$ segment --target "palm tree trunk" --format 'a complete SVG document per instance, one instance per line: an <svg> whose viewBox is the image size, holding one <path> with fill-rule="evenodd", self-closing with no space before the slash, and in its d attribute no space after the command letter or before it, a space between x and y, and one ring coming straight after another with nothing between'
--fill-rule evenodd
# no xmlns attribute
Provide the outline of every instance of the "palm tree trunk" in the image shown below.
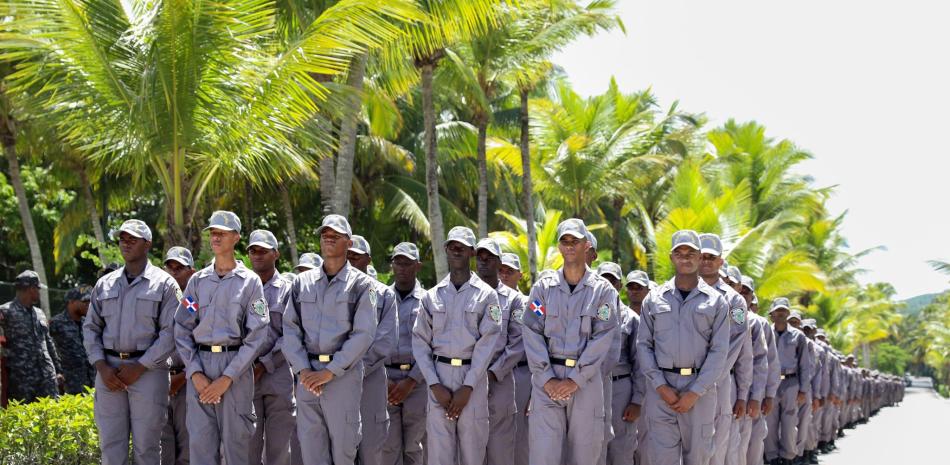
<svg viewBox="0 0 950 465"><path fill-rule="evenodd" d="M97 254L103 266L107 264L104 252L104 246L106 242L105 236L103 231L100 216L92 192L91 186L89 182L85 167L81 165L79 168L79 173L81 184L81 192L93 230L94 235L97 241Z"/></svg>
<svg viewBox="0 0 950 465"><path fill-rule="evenodd" d="M616 216L615 222L613 228L613 246L612 251L613 255L613 259L616 263L620 264L623 269L629 269L629 262L622 260L623 255L621 250L622 246L622 239L626 225L622 213L625 201L619 196L613 202L614 213Z"/></svg>
<svg viewBox="0 0 950 465"><path fill-rule="evenodd" d="M321 202L322 210L324 215L333 213L333 194L335 190L335 171L334 154L328 153L319 160L319 170Z"/></svg>
<svg viewBox="0 0 950 465"><path fill-rule="evenodd" d="M358 123L358 118L361 108L361 100L367 55L362 54L352 59L346 84L354 91L354 95L349 97L348 106L345 111L341 125L340 143L336 166L336 175L332 205L335 213L348 217L350 212L353 171Z"/></svg>
<svg viewBox="0 0 950 465"><path fill-rule="evenodd" d="M426 186L431 241L437 280L441 280L448 272L444 244L445 234L442 213L441 214L438 175L438 163L437 159L435 111L433 99L433 78L435 63L426 63L421 66L422 98L424 121L424 146L426 154Z"/></svg>
<svg viewBox="0 0 950 465"><path fill-rule="evenodd" d="M41 283L48 285L43 258L24 187L15 148L16 136L15 123L11 115L3 115L0 126L0 135L9 166L10 179L13 186L18 203L18 207L25 234L27 239L34 271L38 274ZM50 316L50 305L48 289L40 288L41 307L49 318Z"/></svg>
<svg viewBox="0 0 950 465"><path fill-rule="evenodd" d="M529 88L520 88L520 117L521 123L520 146L523 173L522 180L522 192L523 212L526 223L528 240L528 256L531 283L535 281L538 271L537 242L537 234L534 213L534 203L532 197L531 164L530 153L529 126Z"/></svg>
<svg viewBox="0 0 950 465"><path fill-rule="evenodd" d="M863 363L864 367L870 369L872 364L870 358L870 348L868 342L862 342L861 346Z"/></svg>
<svg viewBox="0 0 950 465"><path fill-rule="evenodd" d="M476 116L476 124L478 132L477 137L477 165L479 176L478 203L477 213L478 219L478 238L484 238L488 236L488 178L486 145L488 125L488 118L483 115Z"/></svg>
<svg viewBox="0 0 950 465"><path fill-rule="evenodd" d="M296 237L295 225L293 215L293 211L290 196L287 188L284 184L280 184L280 188L281 198L285 215L286 227L285 227L288 237L288 243L290 250L291 259L294 269L297 266L299 257L296 242L297 238Z"/></svg>

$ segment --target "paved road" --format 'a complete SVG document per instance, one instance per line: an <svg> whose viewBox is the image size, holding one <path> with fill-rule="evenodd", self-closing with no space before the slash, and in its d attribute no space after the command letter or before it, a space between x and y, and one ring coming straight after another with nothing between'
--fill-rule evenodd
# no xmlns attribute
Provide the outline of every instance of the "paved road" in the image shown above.
<svg viewBox="0 0 950 465"><path fill-rule="evenodd" d="M940 398L930 387L918 387L919 383L907 389L904 400L900 406L883 409L866 424L845 431L846 437L837 440L838 449L830 454L819 456L822 465L862 465L945 464L950 463L947 447L950 442L950 400Z"/></svg>

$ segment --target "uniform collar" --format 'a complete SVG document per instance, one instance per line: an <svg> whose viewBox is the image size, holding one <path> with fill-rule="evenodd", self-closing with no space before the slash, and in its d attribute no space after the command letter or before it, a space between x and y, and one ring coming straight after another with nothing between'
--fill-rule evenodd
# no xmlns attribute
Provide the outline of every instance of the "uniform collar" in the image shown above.
<svg viewBox="0 0 950 465"><path fill-rule="evenodd" d="M141 274L136 277L130 284L125 273L125 266L121 267L113 273L111 277L114 282L119 282L124 285L132 285L136 283L141 279L147 280L151 281L154 277L154 272L159 269L150 263L150 261L146 261L146 263Z"/></svg>
<svg viewBox="0 0 950 465"><path fill-rule="evenodd" d="M591 268L585 265L585 273L575 287L575 291L579 288L585 286L593 286L594 282L593 281L595 277ZM570 295L571 293L570 287L564 275L563 266L558 272L558 287L564 292Z"/></svg>
<svg viewBox="0 0 950 465"><path fill-rule="evenodd" d="M263 287L266 288L269 286L274 286L272 287L280 288L284 282L279 271L275 271L273 275L267 282L263 284Z"/></svg>
<svg viewBox="0 0 950 465"><path fill-rule="evenodd" d="M414 287L406 297L408 298L411 297L421 301L424 298L425 290L417 279L414 286ZM404 300L400 295L399 291L395 288L395 283L389 286L389 287L395 295L398 302L403 302Z"/></svg>
<svg viewBox="0 0 950 465"><path fill-rule="evenodd" d="M237 266L222 277L219 276L215 270L213 263L205 268L209 278L213 281L222 281L234 276L244 279L248 271L241 260L236 260Z"/></svg>
<svg viewBox="0 0 950 465"><path fill-rule="evenodd" d="M708 296L714 296L719 294L719 291L710 286L701 278L699 278L697 287L691 290L684 301L687 301L698 293L702 293ZM660 293L664 294L667 292L671 292L675 294L679 294L679 290L675 287L675 277L671 278L660 287Z"/></svg>
<svg viewBox="0 0 950 465"><path fill-rule="evenodd" d="M470 272L469 280L459 288L457 292L462 292L466 287L466 285L473 287L476 287L481 281L474 272ZM436 287L449 287L454 290L456 288L452 284L450 279L452 275L448 274L439 283Z"/></svg>

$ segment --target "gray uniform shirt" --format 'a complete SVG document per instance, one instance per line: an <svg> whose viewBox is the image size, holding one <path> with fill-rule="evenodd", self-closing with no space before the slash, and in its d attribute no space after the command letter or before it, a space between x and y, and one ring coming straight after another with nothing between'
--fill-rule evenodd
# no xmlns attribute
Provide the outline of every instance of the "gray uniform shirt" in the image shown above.
<svg viewBox="0 0 950 465"><path fill-rule="evenodd" d="M524 357L524 349L522 331L522 324L524 312L524 300L519 292L510 288L499 282L496 290L502 312L502 326L504 337L499 337L499 345L503 346L499 351L498 357L489 369L499 381L505 379Z"/></svg>
<svg viewBox="0 0 950 465"><path fill-rule="evenodd" d="M498 339L502 336L502 314L497 292L472 273L469 280L457 290L450 280L450 275L446 277L425 295L413 329L413 355L428 385L441 384L435 365L434 356L467 359L471 359L470 369L465 376L463 384L472 387L486 376L489 365L494 360L499 349Z"/></svg>
<svg viewBox="0 0 950 465"><path fill-rule="evenodd" d="M387 360L386 364L408 364L412 366L408 375L418 383L425 382L419 367L415 362L412 351L412 343L413 339L412 332L417 316L421 308L426 291L417 280L414 289L402 299L394 284L388 288L395 294L398 312L398 340L396 348Z"/></svg>
<svg viewBox="0 0 950 465"><path fill-rule="evenodd" d="M637 336L640 324L640 318L637 313L625 305L621 303L621 331L624 335L623 346L619 368L625 364L629 364L629 371L632 375L630 379L633 386L631 393L631 398L630 403L642 406L645 395L645 378L642 373L637 355ZM615 375L618 373L611 373Z"/></svg>
<svg viewBox="0 0 950 465"><path fill-rule="evenodd" d="M284 315L282 350L295 373L314 368L308 355L332 355L332 360L324 366L336 376L341 376L349 369L362 360L373 341L377 329L376 307L379 297L376 282L346 262L342 269L329 281L322 267L306 271L298 276L291 289Z"/></svg>
<svg viewBox="0 0 950 465"><path fill-rule="evenodd" d="M616 290L604 279L596 275L588 268L585 274L572 291L561 270L544 275L533 286L528 299L528 308L524 314L523 338L526 355L533 378L539 387L551 379L557 377L550 358L575 359L576 363L566 376L582 388L595 376L603 376L603 366L614 343L619 319L615 316L618 299Z"/></svg>
<svg viewBox="0 0 950 465"><path fill-rule="evenodd" d="M273 373L276 367L284 363L285 359L281 349L281 343L283 332L283 313L286 303L286 297L289 293L292 284L283 277L276 271L269 281L263 284L263 293L269 312L268 340L263 346L263 352L257 360L264 366L267 373Z"/></svg>
<svg viewBox="0 0 950 465"><path fill-rule="evenodd" d="M781 383L781 378L782 368L779 357L776 342L777 336L772 327L763 317L764 324L763 333L766 340L768 352L768 380L766 384L766 398L773 398L776 396Z"/></svg>
<svg viewBox="0 0 950 465"><path fill-rule="evenodd" d="M196 272L190 279L184 293L183 303L179 306L175 319L175 338L179 354L185 366L188 380L197 372L205 372L198 354L198 345L213 345L232 346L241 344L237 354L224 370L223 375L235 379L247 370L263 351L268 339L269 314L260 278L238 260L237 267L222 277L217 274L213 265ZM189 298L197 304L197 310L185 303Z"/></svg>
<svg viewBox="0 0 950 465"><path fill-rule="evenodd" d="M385 360L395 352L398 341L399 331L398 312L395 292L380 282L373 280L377 294L376 316L378 323L374 339L364 358L364 377L383 366Z"/></svg>
<svg viewBox="0 0 950 465"><path fill-rule="evenodd" d="M766 395L766 388L769 378L769 371L768 360L769 350L765 335L766 330L771 330L764 318L749 311L748 315L750 326L752 357L753 374L749 394L749 400L761 402Z"/></svg>
<svg viewBox="0 0 950 465"><path fill-rule="evenodd" d="M730 335L729 349L724 374L724 379L728 379L729 371L732 370L737 387L737 399L742 400L747 400L748 392L752 382L752 358L750 328L747 313L747 306L743 297L721 279L712 286L721 293L727 302L728 308Z"/></svg>
<svg viewBox="0 0 950 465"><path fill-rule="evenodd" d="M146 351L137 362L149 369L167 367L168 358L175 348L174 331L174 319L179 303L181 292L173 278L159 268L147 263L142 273L129 283L123 267L100 278L91 294L89 309L83 324L83 340L89 361L93 366L99 361L105 359L104 349L120 352Z"/></svg>
<svg viewBox="0 0 950 465"><path fill-rule="evenodd" d="M808 395L811 391L811 383L813 360L808 353L809 349L807 338L803 332L792 327L788 326L785 332L780 335L776 332L776 343L782 375L795 374L798 382L798 391Z"/></svg>
<svg viewBox="0 0 950 465"><path fill-rule="evenodd" d="M675 286L674 278L650 292L643 304L637 342L637 352L641 367L651 388L656 389L668 383L661 368L692 368L700 370L689 386L689 390L702 396L721 378L726 367L729 345L729 307L721 293L700 280L697 287L689 292L685 300Z"/></svg>

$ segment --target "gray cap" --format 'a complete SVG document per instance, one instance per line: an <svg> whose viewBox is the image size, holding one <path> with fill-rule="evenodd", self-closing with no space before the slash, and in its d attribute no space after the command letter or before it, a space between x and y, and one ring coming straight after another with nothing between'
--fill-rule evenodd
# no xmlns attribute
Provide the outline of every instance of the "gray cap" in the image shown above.
<svg viewBox="0 0 950 465"><path fill-rule="evenodd" d="M324 217L322 221L321 227L316 231L319 236L325 228L329 228L341 234L351 237L353 236L351 226L346 218L337 214L331 214Z"/></svg>
<svg viewBox="0 0 950 465"><path fill-rule="evenodd" d="M724 278L728 278L728 271L729 265L727 260L723 258L723 263L721 267L720 268L719 273L720 277Z"/></svg>
<svg viewBox="0 0 950 465"><path fill-rule="evenodd" d="M605 274L609 274L613 276L618 280L623 280L622 270L619 264L612 262L603 262L599 264L596 271L598 275L602 276Z"/></svg>
<svg viewBox="0 0 950 465"><path fill-rule="evenodd" d="M378 275L377 271L372 265L368 265L366 274L373 279L378 281Z"/></svg>
<svg viewBox="0 0 950 465"><path fill-rule="evenodd" d="M269 249L278 249L278 242L273 233L267 230L259 229L251 232L249 239L248 249L253 246L258 246Z"/></svg>
<svg viewBox="0 0 950 465"><path fill-rule="evenodd" d="M754 280L750 277L746 276L742 276L741 279L741 285L745 287L746 287L753 292L755 292L755 287Z"/></svg>
<svg viewBox="0 0 950 465"><path fill-rule="evenodd" d="M297 278L297 274L292 272L285 272L281 274L281 277L285 280L291 283Z"/></svg>
<svg viewBox="0 0 950 465"><path fill-rule="evenodd" d="M359 254L366 255L371 255L371 250L370 246L367 241L363 236L359 235L354 235L351 237L352 245L348 250Z"/></svg>
<svg viewBox="0 0 950 465"><path fill-rule="evenodd" d="M598 242L595 235L589 230L587 230L586 233L586 237L587 241L591 244L591 248L595 250L596 251L598 247Z"/></svg>
<svg viewBox="0 0 950 465"><path fill-rule="evenodd" d="M14 281L14 287L19 288L37 287L43 289L49 288L45 284L41 283L38 274L32 270L25 270L16 277Z"/></svg>
<svg viewBox="0 0 950 465"><path fill-rule="evenodd" d="M497 241L493 239L489 238L484 238L479 241L476 246L476 251L483 249L488 251L497 257L501 258L502 254L501 248Z"/></svg>
<svg viewBox="0 0 950 465"><path fill-rule="evenodd" d="M475 248L477 240L475 234L470 228L462 226L456 226L450 230L447 236L446 244L453 241L458 242L469 247Z"/></svg>
<svg viewBox="0 0 950 465"><path fill-rule="evenodd" d="M397 245L394 249L391 257L394 258L398 256L403 256L411 259L416 261L420 261L420 255L418 247L414 243L408 242L402 242Z"/></svg>
<svg viewBox="0 0 950 465"><path fill-rule="evenodd" d="M817 329L817 321L814 319L808 318L810 319L806 319L802 320L802 326L807 328L808 327L815 329Z"/></svg>
<svg viewBox="0 0 950 465"><path fill-rule="evenodd" d="M817 329L816 333L816 337L822 337L826 338L827 336L827 335L824 329Z"/></svg>
<svg viewBox="0 0 950 465"><path fill-rule="evenodd" d="M772 301L769 313L771 313L781 308L788 310L790 310L790 304L788 299L783 297L779 297Z"/></svg>
<svg viewBox="0 0 950 465"><path fill-rule="evenodd" d="M323 259L320 255L310 252L312 253L305 253L300 256L297 267L295 268L301 268L313 269L321 267L323 263Z"/></svg>
<svg viewBox="0 0 950 465"><path fill-rule="evenodd" d="M585 224L582 220L575 218L570 218L563 221L557 226L557 237L559 241L564 235L570 235L578 239L582 239L589 240L588 235L589 233Z"/></svg>
<svg viewBox="0 0 950 465"><path fill-rule="evenodd" d="M513 253L503 253L501 259L501 264L521 272L521 265L520 258L517 254Z"/></svg>
<svg viewBox="0 0 950 465"><path fill-rule="evenodd" d="M797 310L792 310L789 315L787 319L789 319L787 320L796 319L800 321L802 320L802 316L800 312Z"/></svg>
<svg viewBox="0 0 950 465"><path fill-rule="evenodd" d="M130 219L123 222L119 229L114 233L113 238L118 239L120 233L125 232L135 237L150 241L152 240L152 231L143 221L135 219Z"/></svg>
<svg viewBox="0 0 950 465"><path fill-rule="evenodd" d="M627 274L626 278L627 284L634 283L638 284L644 287L650 287L650 282L648 274L644 271L640 270L634 270Z"/></svg>
<svg viewBox="0 0 950 465"><path fill-rule="evenodd" d="M229 231L234 231L240 233L241 229L241 222L238 216L234 213L230 211L219 210L214 212L209 219L208 225L204 230L213 229L217 229Z"/></svg>
<svg viewBox="0 0 950 465"><path fill-rule="evenodd" d="M69 290L66 294L65 299L67 301L78 301L87 302L91 300L91 292L92 288L89 286L82 285Z"/></svg>
<svg viewBox="0 0 950 465"><path fill-rule="evenodd" d="M672 242L671 251L681 246L687 246L697 251L701 250L701 245L699 236L694 230L681 230L674 233L672 237Z"/></svg>
<svg viewBox="0 0 950 465"><path fill-rule="evenodd" d="M742 275L738 267L732 266L726 268L726 278L736 283L742 283Z"/></svg>
<svg viewBox="0 0 950 465"><path fill-rule="evenodd" d="M699 235L700 243L701 247L700 252L706 254L710 254L718 256L722 256L723 248L720 237L718 235L709 233L704 233Z"/></svg>
<svg viewBox="0 0 950 465"><path fill-rule="evenodd" d="M194 268L194 261L193 256L189 249L179 246L174 246L167 251L163 263L167 263L168 261L173 260L185 266Z"/></svg>
<svg viewBox="0 0 950 465"><path fill-rule="evenodd" d="M651 290L655 289L659 287L658 283L654 282L656 281L651 280L650 283L650 288Z"/></svg>

